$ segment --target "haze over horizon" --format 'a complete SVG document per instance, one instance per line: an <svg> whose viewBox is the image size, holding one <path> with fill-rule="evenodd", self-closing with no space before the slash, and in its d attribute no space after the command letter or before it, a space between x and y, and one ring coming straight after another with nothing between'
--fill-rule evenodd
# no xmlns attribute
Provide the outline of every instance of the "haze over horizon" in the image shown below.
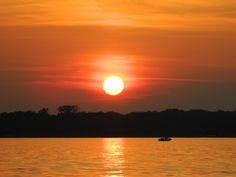
<svg viewBox="0 0 236 177"><path fill-rule="evenodd" d="M217 0L138 0L134 1L124 0L102 0L80 1L70 0L66 1L58 0L14 0L8 1L0 0L0 112L31 109L35 111L45 106L54 111L59 105L70 104L75 104L85 111L114 111L124 113L134 111L161 110L168 108L220 110L236 110L236 104L236 1L232 0L221 1ZM102 80L111 75L117 75L123 78L125 83L125 88L121 95L115 96L106 95L102 89Z"/></svg>

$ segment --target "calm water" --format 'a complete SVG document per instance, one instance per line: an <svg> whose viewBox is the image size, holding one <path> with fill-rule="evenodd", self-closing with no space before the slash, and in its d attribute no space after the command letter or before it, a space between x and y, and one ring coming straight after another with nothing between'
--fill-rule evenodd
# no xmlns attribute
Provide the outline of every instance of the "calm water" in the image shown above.
<svg viewBox="0 0 236 177"><path fill-rule="evenodd" d="M197 177L202 176L213 177L236 176L236 139L187 139L177 138L170 142L158 142L157 139L149 138L145 139L121 138L94 138L90 139L70 138L65 139L0 139L0 177L17 177L40 176L54 177L59 176L73 177L75 176L82 177L161 177L165 176L172 177Z"/></svg>

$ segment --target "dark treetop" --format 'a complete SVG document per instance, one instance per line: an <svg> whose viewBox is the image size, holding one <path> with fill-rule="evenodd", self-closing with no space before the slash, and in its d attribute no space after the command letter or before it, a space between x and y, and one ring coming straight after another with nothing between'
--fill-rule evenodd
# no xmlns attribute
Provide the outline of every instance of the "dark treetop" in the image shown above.
<svg viewBox="0 0 236 177"><path fill-rule="evenodd" d="M236 137L236 111L221 111L213 112L202 110L192 110L186 111L174 109L170 109L159 112L155 111L151 112L134 112L125 115L113 112L78 112L78 106L70 106L66 105L58 108L58 115L48 115L48 109L43 109L37 112L28 111L24 112L0 113L0 137L157 137L161 136L182 137Z"/></svg>

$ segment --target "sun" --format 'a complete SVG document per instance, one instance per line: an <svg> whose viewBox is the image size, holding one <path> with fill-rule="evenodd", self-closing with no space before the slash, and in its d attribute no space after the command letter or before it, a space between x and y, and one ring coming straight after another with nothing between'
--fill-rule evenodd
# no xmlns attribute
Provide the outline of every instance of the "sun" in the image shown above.
<svg viewBox="0 0 236 177"><path fill-rule="evenodd" d="M120 94L124 89L124 82L120 77L116 76L112 76L108 77L104 80L103 84L103 88L105 92L109 95L115 96L116 95Z"/></svg>

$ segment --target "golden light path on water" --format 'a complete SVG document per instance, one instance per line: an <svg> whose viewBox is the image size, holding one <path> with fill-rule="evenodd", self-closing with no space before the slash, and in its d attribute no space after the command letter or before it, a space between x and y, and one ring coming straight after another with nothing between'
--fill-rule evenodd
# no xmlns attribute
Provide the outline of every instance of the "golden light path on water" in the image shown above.
<svg viewBox="0 0 236 177"><path fill-rule="evenodd" d="M119 138L110 138L108 139L104 139L104 150L103 154L104 160L104 168L107 170L106 173L105 177L123 177L124 171L123 173L124 163L124 143L123 139Z"/></svg>
<svg viewBox="0 0 236 177"><path fill-rule="evenodd" d="M168 177L232 177L236 177L236 149L235 151L236 142L234 138L175 138L169 142L160 142L155 138L21 138L2 138L0 141L0 177Z"/></svg>

